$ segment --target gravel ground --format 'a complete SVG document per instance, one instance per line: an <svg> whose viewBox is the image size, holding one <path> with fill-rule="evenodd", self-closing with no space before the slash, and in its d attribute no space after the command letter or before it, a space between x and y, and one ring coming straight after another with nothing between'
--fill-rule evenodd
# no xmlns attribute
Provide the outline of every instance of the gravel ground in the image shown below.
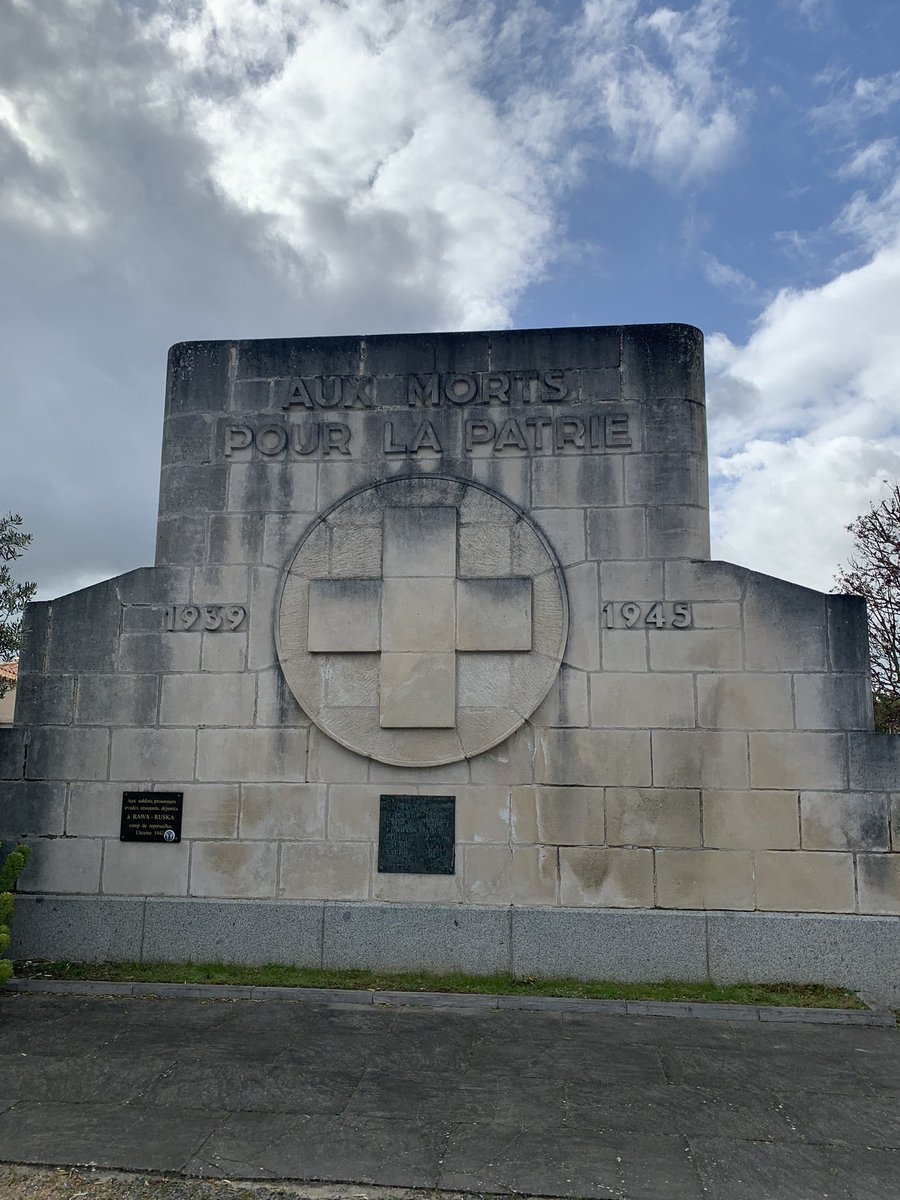
<svg viewBox="0 0 900 1200"><path fill-rule="evenodd" d="M439 1200L463 1200L456 1193L369 1187L354 1185L278 1185L223 1181L202 1181L149 1174L97 1171L81 1168L47 1168L0 1164L0 1199L5 1200ZM481 1200L478 1196L467 1195L464 1200Z"/></svg>

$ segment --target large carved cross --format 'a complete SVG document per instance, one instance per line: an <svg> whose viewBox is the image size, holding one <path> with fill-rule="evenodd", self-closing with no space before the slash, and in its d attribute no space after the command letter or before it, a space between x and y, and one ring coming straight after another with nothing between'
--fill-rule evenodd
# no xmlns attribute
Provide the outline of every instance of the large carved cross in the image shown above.
<svg viewBox="0 0 900 1200"><path fill-rule="evenodd" d="M532 644L532 580L518 577L459 578L457 567L457 508L448 506L388 508L384 511L382 577L312 580L309 598L308 651L315 653L380 653L380 727L385 728L453 728L456 723L456 657L458 652L530 651Z"/></svg>

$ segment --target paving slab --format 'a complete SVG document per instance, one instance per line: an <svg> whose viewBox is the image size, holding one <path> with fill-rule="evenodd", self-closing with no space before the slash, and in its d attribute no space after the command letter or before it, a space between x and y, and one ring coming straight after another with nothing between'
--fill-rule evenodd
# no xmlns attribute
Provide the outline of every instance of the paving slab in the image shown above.
<svg viewBox="0 0 900 1200"><path fill-rule="evenodd" d="M896 1028L717 1018L712 1020L542 1007L532 1011L496 1007L317 1003L153 996L10 992L0 996L0 1161L158 1171L213 1178L273 1180L622 1200L897 1200L900 1171L900 1034Z"/></svg>

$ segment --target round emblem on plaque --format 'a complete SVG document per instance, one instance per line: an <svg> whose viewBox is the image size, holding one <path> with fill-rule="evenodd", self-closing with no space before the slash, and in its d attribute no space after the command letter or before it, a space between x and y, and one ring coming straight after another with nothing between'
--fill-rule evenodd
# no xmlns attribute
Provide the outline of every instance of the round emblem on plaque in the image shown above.
<svg viewBox="0 0 900 1200"><path fill-rule="evenodd" d="M533 713L556 677L567 640L568 610L563 571L546 538L522 510L478 483L445 477L405 476L376 483L347 496L315 522L298 547L285 575L276 610L276 637L281 667L294 696L320 729L350 750L388 764L415 766L439 765L475 756L504 740Z"/></svg>

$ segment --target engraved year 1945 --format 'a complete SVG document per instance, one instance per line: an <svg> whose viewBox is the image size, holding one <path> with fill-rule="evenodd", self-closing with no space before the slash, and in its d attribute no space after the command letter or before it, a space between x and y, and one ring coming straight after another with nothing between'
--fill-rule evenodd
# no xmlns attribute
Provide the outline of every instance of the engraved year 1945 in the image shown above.
<svg viewBox="0 0 900 1200"><path fill-rule="evenodd" d="M607 602L600 607L605 628L636 628L647 626L658 629L668 628L675 629L689 628L692 624L692 609L690 604L653 602L643 604L633 601Z"/></svg>

